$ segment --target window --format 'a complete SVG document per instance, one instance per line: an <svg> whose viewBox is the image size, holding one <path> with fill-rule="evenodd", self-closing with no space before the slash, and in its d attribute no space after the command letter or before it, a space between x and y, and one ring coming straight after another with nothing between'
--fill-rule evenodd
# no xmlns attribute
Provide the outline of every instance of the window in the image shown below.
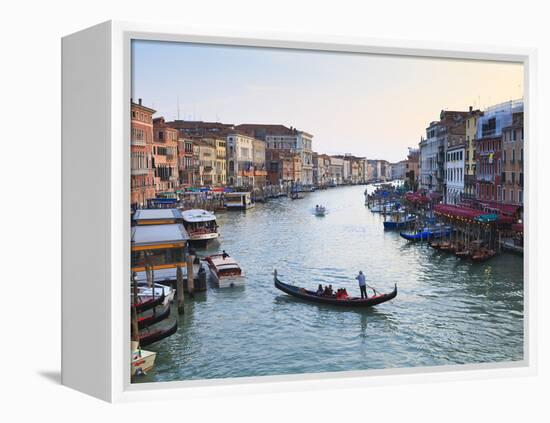
<svg viewBox="0 0 550 423"><path fill-rule="evenodd" d="M512 149L512 157L511 162L512 164L515 163L515 149Z"/></svg>
<svg viewBox="0 0 550 423"><path fill-rule="evenodd" d="M519 190L521 191L518 191L518 202L521 204L523 204L523 191Z"/></svg>
<svg viewBox="0 0 550 423"><path fill-rule="evenodd" d="M512 189L510 192L510 202L513 203L514 201L514 192Z"/></svg>
<svg viewBox="0 0 550 423"><path fill-rule="evenodd" d="M505 149L503 152L503 162L506 163L507 157L507 152Z"/></svg>

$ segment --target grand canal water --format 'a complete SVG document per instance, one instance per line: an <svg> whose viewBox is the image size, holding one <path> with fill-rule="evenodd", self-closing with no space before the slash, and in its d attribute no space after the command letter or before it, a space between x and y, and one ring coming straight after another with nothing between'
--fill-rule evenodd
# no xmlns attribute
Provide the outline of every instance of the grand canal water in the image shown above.
<svg viewBox="0 0 550 423"><path fill-rule="evenodd" d="M523 261L521 257L504 254L481 264L462 261L424 245L409 244L396 233L383 231L381 216L372 213L364 206L363 185L309 193L301 200L276 199L246 212L228 212L218 214L221 236L220 244L211 246L210 251L198 250L203 255L224 248L240 262L247 275L246 288L220 290L213 288L186 302L186 310L176 334L147 348L158 352L155 369L136 381L143 382L290 374L457 364L516 361L523 359ZM300 302L277 290L273 285L272 271L276 268L281 280L313 289L320 283L346 288L351 294L359 291L354 277L359 269L367 274L367 283L382 291L390 291L397 281L399 293L395 300L367 310L350 311ZM330 210L325 217L317 217L312 213L316 204L323 204Z"/></svg>

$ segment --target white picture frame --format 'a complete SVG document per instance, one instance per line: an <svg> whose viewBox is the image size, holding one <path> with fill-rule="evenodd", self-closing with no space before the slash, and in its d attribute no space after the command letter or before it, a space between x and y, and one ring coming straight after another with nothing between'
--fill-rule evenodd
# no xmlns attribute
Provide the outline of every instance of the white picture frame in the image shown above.
<svg viewBox="0 0 550 423"><path fill-rule="evenodd" d="M537 228L536 168L535 163L537 140L533 127L536 116L536 51L532 49L396 40L272 33L252 33L121 22L107 22L62 38L62 304L62 384L110 402L151 400L203 396L426 382L533 375L537 368L536 345L536 232L529 228ZM130 160L131 39L362 53L443 58L515 62L524 64L525 155L525 214L526 218L524 284L524 360L507 363L359 371L337 373L255 377L219 380L187 381L131 385L130 380L130 347L129 284L122 282L130 280Z"/></svg>

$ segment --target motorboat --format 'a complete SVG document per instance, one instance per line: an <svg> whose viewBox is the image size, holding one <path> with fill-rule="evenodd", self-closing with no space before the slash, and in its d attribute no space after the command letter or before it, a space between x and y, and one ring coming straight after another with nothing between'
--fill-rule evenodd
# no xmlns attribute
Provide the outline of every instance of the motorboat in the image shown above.
<svg viewBox="0 0 550 423"><path fill-rule="evenodd" d="M235 259L231 257L226 253L207 256L205 259L210 269L213 280L217 286L221 288L243 286L245 282L244 274L240 266Z"/></svg>
<svg viewBox="0 0 550 423"><path fill-rule="evenodd" d="M190 209L182 212L183 224L189 236L189 242L195 244L206 244L208 241L216 239L219 237L218 227L215 214L205 210L199 209Z"/></svg>

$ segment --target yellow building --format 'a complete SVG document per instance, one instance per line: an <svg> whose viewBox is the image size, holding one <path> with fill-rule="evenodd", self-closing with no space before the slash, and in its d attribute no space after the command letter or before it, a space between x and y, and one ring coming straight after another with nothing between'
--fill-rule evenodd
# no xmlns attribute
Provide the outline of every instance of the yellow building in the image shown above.
<svg viewBox="0 0 550 423"><path fill-rule="evenodd" d="M227 181L226 160L226 138L208 137L203 137L200 142L201 148L201 160L211 162L211 171L207 179L209 183L206 185L217 186L225 186Z"/></svg>

